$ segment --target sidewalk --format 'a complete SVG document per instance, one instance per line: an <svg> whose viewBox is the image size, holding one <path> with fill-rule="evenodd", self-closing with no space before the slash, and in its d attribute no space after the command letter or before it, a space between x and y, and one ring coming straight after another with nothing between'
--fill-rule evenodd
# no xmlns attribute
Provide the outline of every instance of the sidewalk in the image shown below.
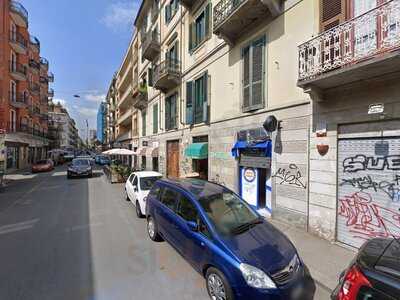
<svg viewBox="0 0 400 300"><path fill-rule="evenodd" d="M355 256L356 252L345 248L314 236L291 225L272 219L268 220L287 235L289 239L293 242L303 260L308 267L314 279L321 285L329 290L333 290L337 285L339 276L343 270L347 267L350 262Z"/></svg>

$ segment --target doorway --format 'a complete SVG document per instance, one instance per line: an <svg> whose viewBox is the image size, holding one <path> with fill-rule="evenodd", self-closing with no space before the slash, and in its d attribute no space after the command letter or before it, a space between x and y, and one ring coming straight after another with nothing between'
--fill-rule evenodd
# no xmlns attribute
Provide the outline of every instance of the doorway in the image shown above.
<svg viewBox="0 0 400 300"><path fill-rule="evenodd" d="M178 178L179 176L179 140L174 140L176 141L168 141L167 144L167 177L170 178Z"/></svg>

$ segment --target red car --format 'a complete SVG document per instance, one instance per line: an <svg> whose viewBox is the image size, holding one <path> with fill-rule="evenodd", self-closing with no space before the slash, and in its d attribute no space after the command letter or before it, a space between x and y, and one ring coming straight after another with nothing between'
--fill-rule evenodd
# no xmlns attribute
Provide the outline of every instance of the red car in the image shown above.
<svg viewBox="0 0 400 300"><path fill-rule="evenodd" d="M45 172L52 171L54 168L54 164L52 160L50 159L46 159L48 160L41 160L32 165L32 173Z"/></svg>

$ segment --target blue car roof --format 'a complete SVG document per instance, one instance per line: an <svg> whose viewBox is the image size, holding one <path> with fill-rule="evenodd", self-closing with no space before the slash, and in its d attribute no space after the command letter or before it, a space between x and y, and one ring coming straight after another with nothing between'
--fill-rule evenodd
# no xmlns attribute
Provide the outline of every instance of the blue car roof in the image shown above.
<svg viewBox="0 0 400 300"><path fill-rule="evenodd" d="M165 183L168 185L176 186L184 190L193 196L198 199L204 197L210 196L227 190L227 188L215 183L204 180L191 178L186 178L184 179L162 179L157 182L161 183Z"/></svg>

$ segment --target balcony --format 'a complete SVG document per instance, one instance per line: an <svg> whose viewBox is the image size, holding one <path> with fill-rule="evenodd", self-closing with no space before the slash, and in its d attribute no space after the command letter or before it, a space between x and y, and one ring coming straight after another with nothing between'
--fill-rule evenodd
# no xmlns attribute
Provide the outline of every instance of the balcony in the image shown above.
<svg viewBox="0 0 400 300"><path fill-rule="evenodd" d="M40 83L43 84L48 84L48 80L47 76L40 76Z"/></svg>
<svg viewBox="0 0 400 300"><path fill-rule="evenodd" d="M143 87L139 87L139 91L136 97L134 98L133 107L137 109L142 110L146 108L147 106L148 99L147 86Z"/></svg>
<svg viewBox="0 0 400 300"><path fill-rule="evenodd" d="M10 43L13 50L19 54L25 55L27 52L27 45L28 45L27 41L23 35L18 32L12 31L10 31Z"/></svg>
<svg viewBox="0 0 400 300"><path fill-rule="evenodd" d="M35 36L30 35L30 44L31 44L33 49L38 53L40 52L40 40L39 42L38 38L34 37Z"/></svg>
<svg viewBox="0 0 400 300"><path fill-rule="evenodd" d="M36 95L40 93L40 86L36 83L31 82L29 85L29 88L31 92L32 93Z"/></svg>
<svg viewBox="0 0 400 300"><path fill-rule="evenodd" d="M54 90L53 89L49 89L48 92L48 97L52 98L53 96L54 98Z"/></svg>
<svg viewBox="0 0 400 300"><path fill-rule="evenodd" d="M49 72L47 76L48 80L48 82L49 82L53 83L54 81L54 74L51 72Z"/></svg>
<svg viewBox="0 0 400 300"><path fill-rule="evenodd" d="M13 19L17 26L26 27L28 26L28 12L24 7L23 5L16 1L12 0L10 2L10 12Z"/></svg>
<svg viewBox="0 0 400 300"><path fill-rule="evenodd" d="M130 85L129 84L126 90L125 90L123 94L119 100L118 105L118 107L123 109L124 108L131 106L133 101L132 92L132 86Z"/></svg>
<svg viewBox="0 0 400 300"><path fill-rule="evenodd" d="M154 69L154 87L164 92L170 89L179 85L181 72L180 69L180 61L173 59L166 59L166 60L157 65Z"/></svg>
<svg viewBox="0 0 400 300"><path fill-rule="evenodd" d="M118 142L122 142L128 140L130 140L132 138L132 134L131 130L127 130L129 131L120 132L117 137L116 140Z"/></svg>
<svg viewBox="0 0 400 300"><path fill-rule="evenodd" d="M132 120L132 109L128 109L125 111L121 112L117 120L118 125L121 125L126 126L130 124L131 124Z"/></svg>
<svg viewBox="0 0 400 300"><path fill-rule="evenodd" d="M153 61L160 53L160 35L156 31L152 31L145 34L142 40L142 56L146 59L150 61Z"/></svg>
<svg viewBox="0 0 400 300"><path fill-rule="evenodd" d="M12 76L15 80L21 81L25 81L27 78L27 68L26 66L19 63L13 62L9 62L10 68L10 72Z"/></svg>
<svg viewBox="0 0 400 300"><path fill-rule="evenodd" d="M214 7L213 14L213 32L217 35L225 40L228 44L233 45L237 40L239 38L261 24L267 24L270 22L282 12L282 0L222 0Z"/></svg>
<svg viewBox="0 0 400 300"><path fill-rule="evenodd" d="M37 72L40 70L40 64L34 60L32 59L30 59L29 62L29 66L34 70Z"/></svg>
<svg viewBox="0 0 400 300"><path fill-rule="evenodd" d="M40 63L41 67L42 67L46 70L48 70L49 66L49 64L48 60L42 57L40 59Z"/></svg>
<svg viewBox="0 0 400 300"><path fill-rule="evenodd" d="M43 104L49 105L48 104L49 100L47 96L44 96L40 98L40 103Z"/></svg>
<svg viewBox="0 0 400 300"><path fill-rule="evenodd" d="M306 90L320 92L327 89L358 81L362 81L400 70L400 3L396 1L389 1L359 16L322 33L318 36L299 46L299 64L298 85ZM318 100L323 100L321 93Z"/></svg>
<svg viewBox="0 0 400 300"><path fill-rule="evenodd" d="M30 106L29 109L29 111L32 117L33 116L40 117L41 113L40 108L36 106Z"/></svg>
<svg viewBox="0 0 400 300"><path fill-rule="evenodd" d="M24 108L28 106L29 105L29 101L28 96L22 93L18 94L10 94L9 96L10 104L15 108Z"/></svg>

